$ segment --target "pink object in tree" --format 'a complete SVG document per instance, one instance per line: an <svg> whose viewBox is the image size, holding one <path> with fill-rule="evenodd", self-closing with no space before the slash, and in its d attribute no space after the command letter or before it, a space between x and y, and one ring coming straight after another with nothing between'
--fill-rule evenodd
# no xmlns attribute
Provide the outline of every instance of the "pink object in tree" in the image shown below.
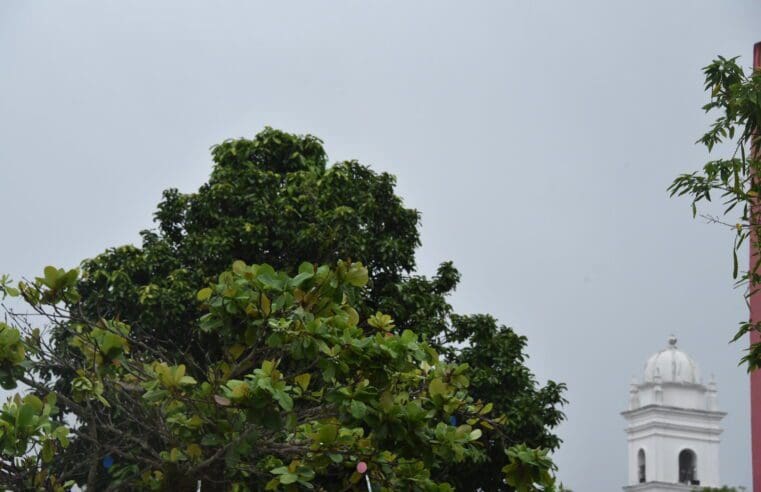
<svg viewBox="0 0 761 492"><path fill-rule="evenodd" d="M367 470L367 464L363 461L359 461L356 467L357 472L361 474L364 474Z"/></svg>

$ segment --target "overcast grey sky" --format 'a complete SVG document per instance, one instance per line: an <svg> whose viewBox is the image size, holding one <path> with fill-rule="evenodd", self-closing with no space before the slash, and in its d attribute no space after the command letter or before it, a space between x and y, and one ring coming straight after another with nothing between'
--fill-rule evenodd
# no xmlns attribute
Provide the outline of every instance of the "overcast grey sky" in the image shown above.
<svg viewBox="0 0 761 492"><path fill-rule="evenodd" d="M700 68L718 54L741 55L748 66L753 42L761 40L761 4L748 1L663 1L335 2L4 1L0 5L0 272L32 276L48 264L70 266L111 246L138 241L138 231L151 226L152 213L165 187L194 191L210 173L209 147L229 137L252 136L265 125L322 137L333 161L353 158L397 175L400 195L423 214L420 272L432 273L439 262L452 258L464 277L453 303L460 312L489 312L529 337L530 366L541 380L554 379L568 383L568 421L559 431L566 443L556 455L562 480L578 492L620 490L626 479L626 450L621 411L627 403L628 383L651 353L665 346L669 332L677 333L681 347L697 359L705 376L715 372L726 417L721 466L724 483L750 485L748 381L738 363L742 346L727 343L745 312L742 296L731 284L731 232L691 219L688 202L667 199L666 188L677 173L699 167L707 155L693 143L709 121L699 109L704 101Z"/></svg>

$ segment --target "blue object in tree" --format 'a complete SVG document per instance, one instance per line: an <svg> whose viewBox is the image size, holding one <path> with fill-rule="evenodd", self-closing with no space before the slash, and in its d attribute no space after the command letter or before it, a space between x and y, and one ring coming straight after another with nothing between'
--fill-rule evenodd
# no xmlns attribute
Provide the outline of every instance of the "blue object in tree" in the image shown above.
<svg viewBox="0 0 761 492"><path fill-rule="evenodd" d="M450 416L449 421L450 425L455 426L457 426L457 420L456 416L452 415L454 416Z"/></svg>
<svg viewBox="0 0 761 492"><path fill-rule="evenodd" d="M105 469L109 469L114 463L114 459L111 455L107 455L102 459L102 464Z"/></svg>

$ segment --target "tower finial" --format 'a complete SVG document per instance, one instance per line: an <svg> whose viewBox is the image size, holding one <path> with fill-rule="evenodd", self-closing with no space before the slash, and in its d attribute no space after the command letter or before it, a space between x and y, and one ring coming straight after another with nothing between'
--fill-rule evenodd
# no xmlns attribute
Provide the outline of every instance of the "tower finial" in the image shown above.
<svg viewBox="0 0 761 492"><path fill-rule="evenodd" d="M669 338L668 341L668 342L671 348L676 348L677 338L676 336L672 334Z"/></svg>

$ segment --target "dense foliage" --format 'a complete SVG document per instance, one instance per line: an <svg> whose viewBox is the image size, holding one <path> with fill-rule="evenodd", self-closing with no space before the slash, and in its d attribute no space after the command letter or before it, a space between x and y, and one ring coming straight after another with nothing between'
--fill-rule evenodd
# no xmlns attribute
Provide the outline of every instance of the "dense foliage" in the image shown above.
<svg viewBox="0 0 761 492"><path fill-rule="evenodd" d="M717 148L730 148L727 157L709 160L700 171L680 175L669 188L672 195L686 195L692 197L692 212L694 217L697 213L697 205L702 202L710 202L713 197L720 197L724 208L722 216L704 215L709 221L726 225L734 231L735 237L733 252L733 276L739 283L748 285L747 295L756 291L761 283L761 257L755 258L749 270L743 272L739 266L738 253L748 242L758 249L761 244L761 208L756 204L761 193L761 181L757 177L761 171L761 156L752 149L761 149L761 73L746 74L735 58L728 59L720 57L704 68L706 91L710 93L709 102L702 108L707 112L718 112L718 116L712 126L699 140L710 152ZM761 367L761 344L753 344L742 362L747 362L749 371ZM761 327L746 320L734 336L734 342L752 331L761 331Z"/></svg>
<svg viewBox="0 0 761 492"><path fill-rule="evenodd" d="M46 321L50 336L34 331L37 319L17 316L7 332L27 335L5 343L0 330L0 350L9 352L0 374L6 387L19 380L31 385L40 397L58 393L58 406L77 417L70 445L42 468L60 482L70 479L98 487L192 487L201 479L204 490L290 486L292 482L332 490L359 478L351 470L360 460L368 466L367 477L392 490L437 490L445 481L460 490L534 490L552 482L547 452L560 444L552 430L562 419L563 385L551 382L540 388L524 364L526 339L487 315L456 316L446 298L458 284L459 272L449 263L442 264L434 278L413 275L419 213L405 207L394 193L394 178L351 161L329 166L320 140L267 129L251 140L231 140L213 148L215 165L208 183L191 195L168 189L156 212L157 231L144 231L142 247L117 247L83 263L81 273L50 268L38 281L21 285L21 294ZM63 435L53 424L39 436ZM0 290L15 295L7 279Z"/></svg>

